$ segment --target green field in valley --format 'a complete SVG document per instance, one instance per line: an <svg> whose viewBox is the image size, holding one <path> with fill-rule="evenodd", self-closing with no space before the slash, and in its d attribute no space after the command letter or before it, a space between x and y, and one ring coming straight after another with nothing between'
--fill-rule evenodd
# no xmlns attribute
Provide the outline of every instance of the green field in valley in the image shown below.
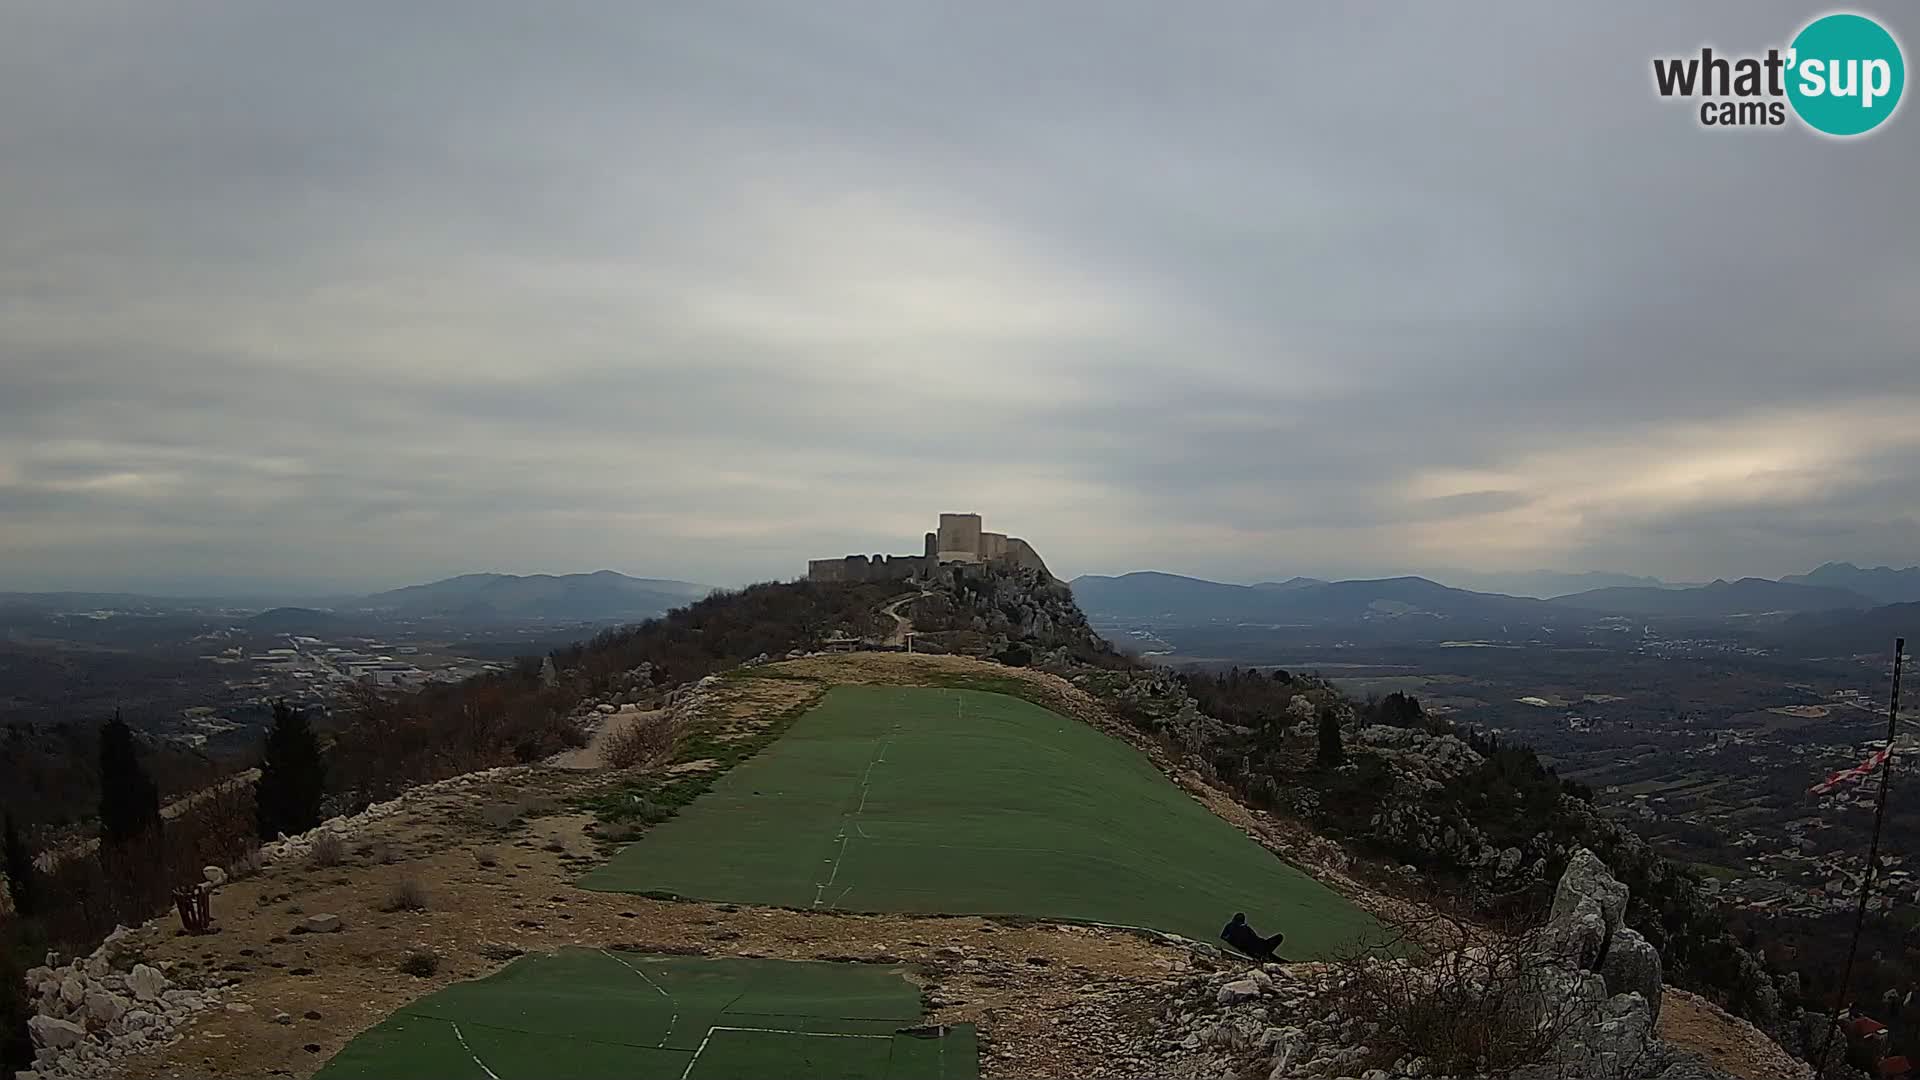
<svg viewBox="0 0 1920 1080"><path fill-rule="evenodd" d="M1098 731L1018 698L972 690L838 686L776 742L722 776L708 792L582 879L586 888L826 910L1010 915L1149 927L1212 942L1233 912L1242 910L1262 933L1287 932L1281 954L1290 959L1322 958L1379 932L1371 918L1324 886L1275 857L1169 782L1139 751Z"/></svg>
<svg viewBox="0 0 1920 1080"><path fill-rule="evenodd" d="M853 1080L972 1080L978 1076L976 1039L972 1027L922 1028L920 992L894 968L795 961L669 957L622 951L567 949L553 955L523 957L489 978L447 987L400 1010L344 1047L317 1075L316 1080L540 1080L550 1077L622 1077L628 1080L719 1080L741 1077Z"/></svg>

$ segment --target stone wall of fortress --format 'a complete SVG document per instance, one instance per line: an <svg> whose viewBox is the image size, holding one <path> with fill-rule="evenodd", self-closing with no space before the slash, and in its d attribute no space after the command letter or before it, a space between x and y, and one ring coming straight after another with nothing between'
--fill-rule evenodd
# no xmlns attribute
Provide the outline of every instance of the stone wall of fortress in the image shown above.
<svg viewBox="0 0 1920 1080"><path fill-rule="evenodd" d="M925 533L923 553L917 556L849 555L842 558L809 560L808 579L814 581L849 582L894 581L926 576L947 564L974 565L986 563L1027 567L1051 576L1043 560L1026 541L999 533L983 532L979 514L940 514L938 531Z"/></svg>
<svg viewBox="0 0 1920 1080"><path fill-rule="evenodd" d="M889 556L876 554L870 557L863 555L850 555L840 558L809 560L808 580L818 582L865 582L903 580L925 575L927 563L923 556Z"/></svg>

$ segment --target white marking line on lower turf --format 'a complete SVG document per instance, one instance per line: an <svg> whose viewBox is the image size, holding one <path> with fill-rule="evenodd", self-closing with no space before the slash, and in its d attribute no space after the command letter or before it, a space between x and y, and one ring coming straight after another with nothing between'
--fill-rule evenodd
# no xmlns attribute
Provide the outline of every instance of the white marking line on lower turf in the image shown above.
<svg viewBox="0 0 1920 1080"><path fill-rule="evenodd" d="M492 1080L502 1080L499 1076L490 1069L472 1050L465 1039L457 1023L449 1022L457 1039L473 1061Z"/></svg>
<svg viewBox="0 0 1920 1080"><path fill-rule="evenodd" d="M678 1021L677 1002L670 993L656 983L641 970L634 967L605 949L600 949L601 953L634 973L669 1001L674 1009L665 1033L657 1046L664 1047Z"/></svg>

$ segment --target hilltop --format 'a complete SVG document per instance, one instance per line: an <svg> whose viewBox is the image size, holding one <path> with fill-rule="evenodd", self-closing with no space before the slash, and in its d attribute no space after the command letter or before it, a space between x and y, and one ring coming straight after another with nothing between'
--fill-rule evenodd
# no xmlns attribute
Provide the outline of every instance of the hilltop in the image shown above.
<svg viewBox="0 0 1920 1080"><path fill-rule="evenodd" d="M984 1074L1083 1076L1215 1071L1309 1052L1332 1076L1359 1043L1300 1014L1306 1041L1285 1042L1181 1004L1195 984L1223 1005L1246 979L1276 1018L1323 1006L1345 967L1244 961L1166 925L1126 929L1087 924L1028 886L1007 895L1035 914L972 907L947 886L913 900L910 879L892 885L906 910L834 901L838 911L782 910L714 878L689 900L642 881L616 893L583 890L622 858L681 836L719 844L730 827L709 807L773 805L768 770L781 754L815 754L832 722L817 710L836 687L886 685L950 695L956 718L926 717L935 732L965 719L969 693L1011 701L999 724L1073 724L1146 764L1138 783L1171 784L1218 827L1388 926L1412 927L1438 896L1471 919L1551 904L1579 847L1596 849L1635 900L1616 916L1667 956L1667 975L1769 1025L1797 1015L1764 971L1716 932L1686 876L1583 809L1583 797L1530 755L1426 718L1409 698L1359 704L1305 673L1180 675L1125 659L1096 636L1067 588L1038 572L1006 569L889 585L767 585L704 599L669 615L466 684L362 703L330 749L336 818L314 834L267 846L263 869L241 860L215 898L216 938L173 938L160 920L111 946L168 979L166 1025L184 1037L149 1049L111 1020L99 1035L138 1074L254 1075L282 1067L302 1076L368 1031L345 1061L377 1061L383 1033L471 1007L429 991L483 974L567 970L569 945L630 966L667 954L868 962L918 983L928 1026L955 1040L978 1032ZM1691 1006L1663 1011L1656 1039L1646 984L1637 1000L1618 976L1589 971L1588 998L1562 997L1579 1016L1604 1006L1640 1018L1628 1036L1664 1068L1704 1039L1724 1046L1752 1031ZM992 727L974 727L976 765L943 771L950 789L918 781L867 790L878 765L908 767L885 735L850 732L868 764L845 773L860 806L899 821L898 799L961 799L995 772ZM814 858L798 883L845 872L838 885L885 882L822 836L830 868ZM841 845L886 841L888 822L853 816ZM1250 905L1262 921L1313 950L1314 928ZM1065 789L1101 789L1065 778L1096 754L1077 748L1052 771ZM917 656L889 650L901 615L911 623ZM60 1013L63 979L50 971L32 978ZM637 759L625 755L630 733L669 735ZM1317 762L1331 724L1347 763ZM1719 1062L1757 1080L1779 1074L1738 1058ZM869 651L824 655L825 643L864 639ZM103 994L129 982L106 958ZM691 1069L704 1051L662 1040ZM1407 1054L1377 1066L1409 1076ZM771 862L730 860L737 873ZM474 742L476 710L491 719Z"/></svg>

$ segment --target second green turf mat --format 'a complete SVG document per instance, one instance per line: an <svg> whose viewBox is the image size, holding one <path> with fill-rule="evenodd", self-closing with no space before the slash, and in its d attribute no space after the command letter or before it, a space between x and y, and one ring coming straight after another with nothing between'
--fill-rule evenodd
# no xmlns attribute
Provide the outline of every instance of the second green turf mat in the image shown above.
<svg viewBox="0 0 1920 1080"><path fill-rule="evenodd" d="M722 1080L739 1077L831 1077L840 1080L973 1080L977 1075L977 1043L971 1027L922 1029L919 991L892 968L796 961L667 957L620 951L566 949L552 955L524 957L488 978L447 987L406 1007L349 1043L322 1069L315 1080L416 1080L423 1077L481 1080Z"/></svg>

